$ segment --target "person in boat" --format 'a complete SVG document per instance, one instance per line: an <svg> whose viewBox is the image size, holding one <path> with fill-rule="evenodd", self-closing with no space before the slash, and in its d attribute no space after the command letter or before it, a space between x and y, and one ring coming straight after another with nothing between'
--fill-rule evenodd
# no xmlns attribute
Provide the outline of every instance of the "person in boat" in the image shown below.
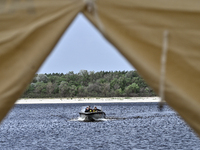
<svg viewBox="0 0 200 150"><path fill-rule="evenodd" d="M93 111L90 107L91 106L88 106L89 108L89 112L93 112Z"/></svg>
<svg viewBox="0 0 200 150"><path fill-rule="evenodd" d="M96 108L98 107L94 107L93 112L102 111L99 109Z"/></svg>
<svg viewBox="0 0 200 150"><path fill-rule="evenodd" d="M89 112L90 111L88 106L85 110L85 112Z"/></svg>
<svg viewBox="0 0 200 150"><path fill-rule="evenodd" d="M89 105L85 110L85 112L92 112L93 111L90 107Z"/></svg>

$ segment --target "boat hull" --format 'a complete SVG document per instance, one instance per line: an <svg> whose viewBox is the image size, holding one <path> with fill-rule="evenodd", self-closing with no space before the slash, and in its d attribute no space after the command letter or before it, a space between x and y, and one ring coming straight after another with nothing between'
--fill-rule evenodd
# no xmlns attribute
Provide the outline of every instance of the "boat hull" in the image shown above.
<svg viewBox="0 0 200 150"><path fill-rule="evenodd" d="M100 119L104 119L106 116L106 114L105 113L101 111L102 112L81 112L79 113L81 118L85 121L96 121Z"/></svg>

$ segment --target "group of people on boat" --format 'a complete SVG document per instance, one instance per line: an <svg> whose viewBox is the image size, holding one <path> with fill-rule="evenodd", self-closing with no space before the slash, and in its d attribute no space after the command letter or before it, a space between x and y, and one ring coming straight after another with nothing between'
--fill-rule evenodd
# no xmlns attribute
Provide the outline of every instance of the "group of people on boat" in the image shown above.
<svg viewBox="0 0 200 150"><path fill-rule="evenodd" d="M97 112L102 110L98 109L96 108L98 107L94 107L94 109L91 109L89 105L85 110L85 112Z"/></svg>

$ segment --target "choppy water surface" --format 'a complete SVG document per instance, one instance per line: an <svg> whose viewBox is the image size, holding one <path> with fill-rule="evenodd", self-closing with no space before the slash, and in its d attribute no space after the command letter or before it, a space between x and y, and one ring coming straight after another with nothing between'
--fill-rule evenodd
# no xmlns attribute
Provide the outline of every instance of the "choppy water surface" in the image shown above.
<svg viewBox="0 0 200 150"><path fill-rule="evenodd" d="M0 149L28 149L39 150L54 149L58 150L63 149L75 150L84 149L97 149L101 150L114 149L122 149L126 150L133 149L183 149L187 150L192 149L200 149L200 140L176 113L167 106L166 105L161 113L157 108L157 103L108 103L104 104L100 104L107 115L107 119L97 122L83 122L78 119L79 115L78 113L83 105L88 105L93 106L93 104L58 104L16 105L14 108L0 126Z"/></svg>

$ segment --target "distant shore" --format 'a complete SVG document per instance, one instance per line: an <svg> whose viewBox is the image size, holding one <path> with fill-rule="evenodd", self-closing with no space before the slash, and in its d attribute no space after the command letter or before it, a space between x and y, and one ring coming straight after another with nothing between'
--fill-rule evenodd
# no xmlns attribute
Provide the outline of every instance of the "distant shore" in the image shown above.
<svg viewBox="0 0 200 150"><path fill-rule="evenodd" d="M96 98L90 97L92 98L86 97L88 98L48 98L35 98L37 99L32 98L28 99L30 98L24 99L26 98L20 99L14 104L47 104L64 103L127 103L144 102L159 102L160 100L160 98L158 97L118 97L100 98Z"/></svg>

